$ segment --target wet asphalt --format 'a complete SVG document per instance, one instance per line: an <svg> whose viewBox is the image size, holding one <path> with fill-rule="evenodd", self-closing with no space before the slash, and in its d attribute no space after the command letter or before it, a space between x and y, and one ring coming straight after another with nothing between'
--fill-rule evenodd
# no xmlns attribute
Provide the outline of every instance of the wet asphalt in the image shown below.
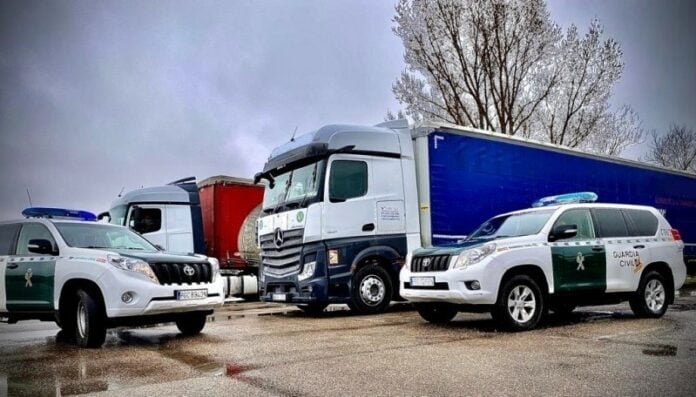
<svg viewBox="0 0 696 397"><path fill-rule="evenodd" d="M0 324L0 395L53 396L83 394L143 396L200 396L457 395L696 395L696 297L684 291L662 319L636 319L626 305L580 308L568 318L551 317L540 330L513 334L497 332L488 314L461 314L448 326L429 325L406 305L395 305L389 313L373 316L354 315L340 307L316 317L307 316L291 307L255 302L228 305L213 316L201 336L181 337L174 326L111 331L102 350L83 350L70 346L54 324L31 321L12 325Z"/></svg>

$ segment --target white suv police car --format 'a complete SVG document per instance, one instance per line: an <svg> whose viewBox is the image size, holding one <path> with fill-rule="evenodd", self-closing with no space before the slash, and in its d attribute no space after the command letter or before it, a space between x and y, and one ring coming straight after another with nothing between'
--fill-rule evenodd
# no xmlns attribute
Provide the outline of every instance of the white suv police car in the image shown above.
<svg viewBox="0 0 696 397"><path fill-rule="evenodd" d="M94 215L89 212L46 208L31 208L22 212L28 219L0 223L0 316L6 317L9 323L30 319L54 321L82 347L99 347L104 343L107 327L142 325L174 321L183 334L197 334L204 328L207 315L223 303L223 285L217 260L198 255L164 253L137 234L124 227L93 222Z"/></svg>
<svg viewBox="0 0 696 397"><path fill-rule="evenodd" d="M593 203L596 197L592 192L546 198L539 201L551 205L517 211L497 216L485 222L464 241L457 245L416 250L408 259L400 274L400 295L415 304L421 316L429 322L448 322L460 311L490 311L499 324L508 330L519 331L534 328L550 310L559 314L568 313L578 306L621 302L628 300L634 313L642 317L661 317L673 301L675 292L685 282L686 272L683 256L684 245L678 231L672 228L659 211L652 207ZM573 200L579 203L553 205Z"/></svg>

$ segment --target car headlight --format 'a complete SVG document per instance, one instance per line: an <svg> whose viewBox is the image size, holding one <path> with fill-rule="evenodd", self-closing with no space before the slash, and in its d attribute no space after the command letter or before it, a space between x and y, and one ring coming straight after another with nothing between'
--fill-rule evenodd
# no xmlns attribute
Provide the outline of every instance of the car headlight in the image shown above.
<svg viewBox="0 0 696 397"><path fill-rule="evenodd" d="M220 267L219 262L216 258L212 257L207 257L208 261L211 265L211 268L213 275L214 276L220 273Z"/></svg>
<svg viewBox="0 0 696 397"><path fill-rule="evenodd" d="M479 262L496 251L496 243L489 243L477 248L469 249L462 252L456 257L453 269L461 268L462 269L468 266Z"/></svg>
<svg viewBox="0 0 696 397"><path fill-rule="evenodd" d="M142 260L134 258L123 257L119 255L107 255L108 262L115 267L123 270L130 271L143 274L151 281L159 285L159 280L153 271L148 263Z"/></svg>
<svg viewBox="0 0 696 397"><path fill-rule="evenodd" d="M313 276L315 272L316 268L316 263L314 260L313 262L309 262L304 264L302 272L298 274L298 280L302 281L307 279Z"/></svg>

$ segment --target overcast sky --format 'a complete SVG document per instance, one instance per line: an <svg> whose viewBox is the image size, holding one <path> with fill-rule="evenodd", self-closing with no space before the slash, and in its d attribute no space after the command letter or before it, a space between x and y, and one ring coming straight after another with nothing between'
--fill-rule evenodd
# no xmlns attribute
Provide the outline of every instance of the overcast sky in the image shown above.
<svg viewBox="0 0 696 397"><path fill-rule="evenodd" d="M344 122L370 125L382 121L387 108L398 109L390 88L403 67L401 42L391 32L394 1L223 1L217 2L95 1L4 1L0 3L0 219L16 218L28 203L25 189L29 188L35 206L59 206L104 211L120 190L161 184L190 175L202 178L218 174L249 177L260 169L272 148L288 140L296 126L300 134L329 123ZM622 43L626 68L612 100L617 105L628 103L637 110L647 128L663 129L672 121L696 127L696 26L696 1L550 1L551 17L564 27L574 22L584 30L592 17L599 17L608 34Z"/></svg>

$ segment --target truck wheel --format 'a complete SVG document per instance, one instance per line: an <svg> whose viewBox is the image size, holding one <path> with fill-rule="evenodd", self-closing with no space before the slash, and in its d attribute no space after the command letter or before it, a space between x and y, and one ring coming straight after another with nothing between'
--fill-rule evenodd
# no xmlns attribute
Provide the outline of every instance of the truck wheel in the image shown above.
<svg viewBox="0 0 696 397"><path fill-rule="evenodd" d="M100 302L95 298L91 292L81 289L77 291L75 303L73 306L74 315L69 316L74 322L74 326L70 327L74 330L75 341L78 346L89 348L97 348L101 347L105 340L106 332L106 325L104 312Z"/></svg>
<svg viewBox="0 0 696 397"><path fill-rule="evenodd" d="M305 313L312 315L316 315L321 314L328 305L327 303L309 303L311 304L301 305L297 305L298 309L299 308Z"/></svg>
<svg viewBox="0 0 696 397"><path fill-rule="evenodd" d="M530 330L536 327L544 315L547 310L542 292L535 280L529 276L523 275L517 275L506 281L502 287L499 294L498 300L492 312L494 318L502 328L513 332Z"/></svg>
<svg viewBox="0 0 696 397"><path fill-rule="evenodd" d="M630 299L629 303L632 310L636 316L647 318L660 318L666 311L668 306L667 299L667 291L665 278L659 273L655 271L651 271L644 275L638 289Z"/></svg>
<svg viewBox="0 0 696 397"><path fill-rule="evenodd" d="M427 321L431 323L440 324L448 323L450 321L457 315L458 311L455 305L444 303L417 303L415 306L420 316Z"/></svg>
<svg viewBox="0 0 696 397"><path fill-rule="evenodd" d="M207 314L203 312L189 312L181 315L179 319L176 322L177 327L183 335L189 336L198 334L202 331L205 326L207 319Z"/></svg>
<svg viewBox="0 0 696 397"><path fill-rule="evenodd" d="M355 275L353 279L351 295L352 295L352 302L351 308L362 314L371 314L384 312L389 305L393 292L391 279L386 270L379 266L375 265L369 265L360 269Z"/></svg>

